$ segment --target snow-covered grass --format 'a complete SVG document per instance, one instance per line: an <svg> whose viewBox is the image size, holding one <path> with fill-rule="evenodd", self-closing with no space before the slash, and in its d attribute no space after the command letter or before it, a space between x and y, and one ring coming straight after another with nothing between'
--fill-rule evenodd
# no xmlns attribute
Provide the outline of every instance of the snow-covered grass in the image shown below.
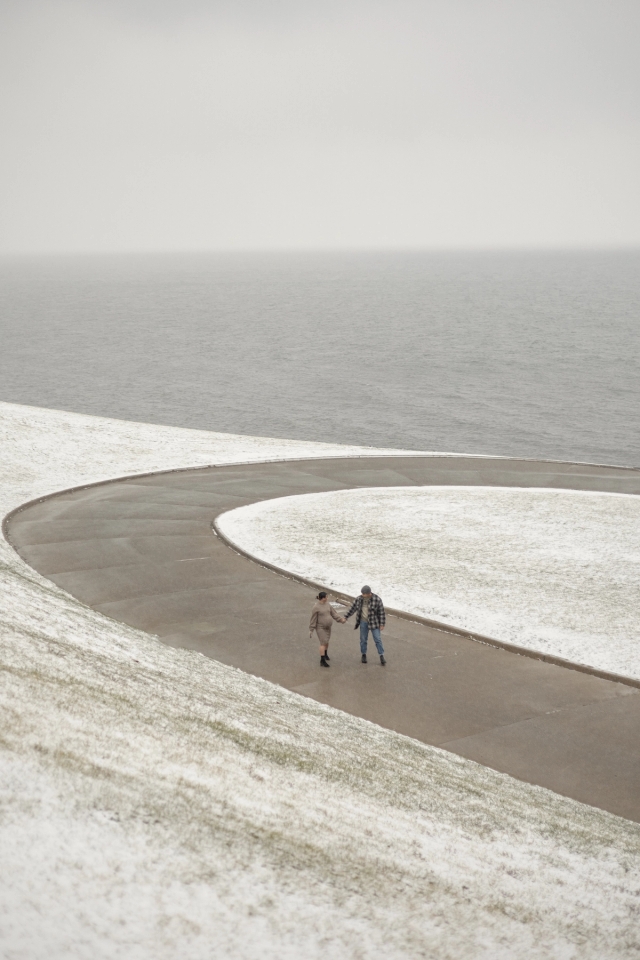
<svg viewBox="0 0 640 960"><path fill-rule="evenodd" d="M343 714L195 654L166 647L157 640L90 610L29 569L2 541L0 579L0 813L0 953L9 960L158 960L367 958L627 958L640 952L640 827ZM301 455L299 444L180 431L2 405L2 512L33 496L105 476L190 464Z"/></svg>
<svg viewBox="0 0 640 960"><path fill-rule="evenodd" d="M351 594L358 593L363 582L372 583L389 606L511 643L623 675L640 678L640 496L554 490L446 486L349 490L284 498L241 507L220 517L217 524L223 533L248 553L300 575Z"/></svg>

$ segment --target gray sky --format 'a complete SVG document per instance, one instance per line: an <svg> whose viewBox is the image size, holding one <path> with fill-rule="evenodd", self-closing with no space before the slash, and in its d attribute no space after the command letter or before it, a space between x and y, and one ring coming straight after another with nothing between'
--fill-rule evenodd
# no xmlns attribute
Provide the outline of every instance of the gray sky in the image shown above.
<svg viewBox="0 0 640 960"><path fill-rule="evenodd" d="M0 248L1 252L242 249L271 248L597 246L640 244L640 3L636 0L297 0L0 0Z"/></svg>

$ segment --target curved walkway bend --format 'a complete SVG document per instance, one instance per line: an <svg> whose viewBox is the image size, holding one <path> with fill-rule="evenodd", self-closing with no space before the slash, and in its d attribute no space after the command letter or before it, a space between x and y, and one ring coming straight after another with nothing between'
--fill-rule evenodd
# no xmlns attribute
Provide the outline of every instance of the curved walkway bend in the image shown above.
<svg viewBox="0 0 640 960"><path fill-rule="evenodd" d="M237 506L281 496L358 487L443 484L548 487L640 494L640 471L626 468L472 457L402 456L289 461L203 468L133 477L60 493L19 509L5 520L5 534L27 563L83 602L115 619L155 634L167 644L194 650L315 699L525 780L640 822L640 690L635 682L532 655L518 656L486 637L483 644L460 632L399 615L390 617L385 635L389 666L360 665L357 638L350 625L334 629L331 671L319 671L315 643L308 640L307 618L313 595L310 586L251 560L211 533L216 516Z"/></svg>

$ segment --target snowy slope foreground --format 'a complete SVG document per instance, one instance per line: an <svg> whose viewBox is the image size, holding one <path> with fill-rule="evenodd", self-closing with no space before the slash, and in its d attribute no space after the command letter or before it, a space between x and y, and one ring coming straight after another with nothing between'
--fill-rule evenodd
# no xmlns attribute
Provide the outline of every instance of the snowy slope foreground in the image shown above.
<svg viewBox="0 0 640 960"><path fill-rule="evenodd" d="M640 678L640 496L553 490L449 486L350 490L277 499L239 508L220 517L217 525L228 538L253 555L302 576L354 595L365 582L372 584L389 606L542 652L623 675Z"/></svg>
<svg viewBox="0 0 640 960"><path fill-rule="evenodd" d="M32 571L2 542L0 576L0 859L0 953L9 960L165 960L367 958L636 958L640 949L640 827L343 714L195 654L166 647L156 639L93 612ZM1 500L4 513L18 502L59 487L105 476L171 466L300 455L300 444L165 429L1 405Z"/></svg>

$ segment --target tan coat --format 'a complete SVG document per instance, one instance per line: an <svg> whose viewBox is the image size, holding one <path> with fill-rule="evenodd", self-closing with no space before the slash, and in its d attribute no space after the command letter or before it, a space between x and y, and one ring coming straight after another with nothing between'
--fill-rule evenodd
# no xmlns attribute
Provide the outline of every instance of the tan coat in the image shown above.
<svg viewBox="0 0 640 960"><path fill-rule="evenodd" d="M310 623L310 634L315 629L321 645L328 644L331 634L332 621L341 622L342 618L334 609L328 601L324 603L317 601L312 609Z"/></svg>

